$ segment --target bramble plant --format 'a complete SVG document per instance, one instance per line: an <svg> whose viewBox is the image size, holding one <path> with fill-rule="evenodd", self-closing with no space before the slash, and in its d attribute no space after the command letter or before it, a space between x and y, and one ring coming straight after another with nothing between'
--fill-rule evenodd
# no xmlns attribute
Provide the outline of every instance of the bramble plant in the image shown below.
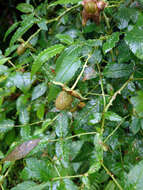
<svg viewBox="0 0 143 190"><path fill-rule="evenodd" d="M1 45L0 58L0 189L5 190L88 190L143 190L143 80L143 0L122 0L118 1L106 0L65 0L47 1L27 0L16 4L16 9L10 19L11 26L5 31ZM15 6L16 0L13 4L10 8Z"/></svg>

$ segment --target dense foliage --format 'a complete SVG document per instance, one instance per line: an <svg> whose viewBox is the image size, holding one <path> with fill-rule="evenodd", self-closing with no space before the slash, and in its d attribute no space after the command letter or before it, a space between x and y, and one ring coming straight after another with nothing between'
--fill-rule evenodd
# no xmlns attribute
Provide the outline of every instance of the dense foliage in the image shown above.
<svg viewBox="0 0 143 190"><path fill-rule="evenodd" d="M0 171L0 189L5 190L75 190L79 189L88 190L143 190L143 87L143 0L124 0L118 1L106 0L103 8L99 10L96 3L88 4L92 0L65 0L47 1L26 0L22 3L16 2L16 13L7 11L10 16L9 20L4 12L3 14L9 21L10 27L3 34L3 45L0 52ZM3 16L2 26L6 27L7 23Z"/></svg>

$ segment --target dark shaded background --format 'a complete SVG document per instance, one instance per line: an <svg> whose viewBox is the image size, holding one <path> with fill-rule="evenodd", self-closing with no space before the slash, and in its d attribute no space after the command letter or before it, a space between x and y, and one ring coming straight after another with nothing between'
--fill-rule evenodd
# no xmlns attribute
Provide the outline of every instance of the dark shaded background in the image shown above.
<svg viewBox="0 0 143 190"><path fill-rule="evenodd" d="M4 35L8 28L14 23L19 20L20 20L21 12L16 9L16 6L20 3L26 3L26 1L24 0L0 0L0 50L4 50L4 49L9 46L8 45L9 40L8 38L6 42L3 41L3 39ZM35 7L36 7L42 2L44 1L41 0L31 0L30 3ZM52 1L47 1L50 2Z"/></svg>
<svg viewBox="0 0 143 190"><path fill-rule="evenodd" d="M23 0L24 1L20 0L21 1L17 0L0 0L0 49L2 50L6 48L8 44L8 39L5 43L3 40L4 35L7 30L13 23L17 21L20 16L20 12L16 9L17 4L19 3L26 2Z"/></svg>

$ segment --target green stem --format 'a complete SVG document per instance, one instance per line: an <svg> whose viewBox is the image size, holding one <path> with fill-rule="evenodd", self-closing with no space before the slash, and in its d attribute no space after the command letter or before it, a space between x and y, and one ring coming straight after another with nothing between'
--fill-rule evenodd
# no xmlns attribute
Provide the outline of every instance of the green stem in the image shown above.
<svg viewBox="0 0 143 190"><path fill-rule="evenodd" d="M104 141L105 144L111 136L115 133L125 120L128 116L129 118L129 115L123 118L123 119L117 126L107 137Z"/></svg>
<svg viewBox="0 0 143 190"><path fill-rule="evenodd" d="M61 180L61 179L65 179L78 178L85 176L89 176L88 175L87 173L78 175L72 176L66 176L56 177L52 179L52 181Z"/></svg>
<svg viewBox="0 0 143 190"><path fill-rule="evenodd" d="M109 102L106 106L104 112L104 113L108 111L109 107L111 106L113 102L116 98L117 95L120 94L121 94L121 92L128 84L132 79L133 81L133 73L128 80L124 83L120 89L116 91L112 97Z"/></svg>
<svg viewBox="0 0 143 190"><path fill-rule="evenodd" d="M116 179L115 178L113 174L106 168L102 161L101 160L101 164L102 166L110 177L112 178L114 182L120 190L124 190L123 189Z"/></svg>
<svg viewBox="0 0 143 190"><path fill-rule="evenodd" d="M74 90L76 86L82 75L84 71L87 66L88 61L91 57L91 54L89 54L86 60L81 72L77 78L75 82L71 88L71 90Z"/></svg>
<svg viewBox="0 0 143 190"><path fill-rule="evenodd" d="M109 19L106 15L104 11L103 14L103 15L108 29L112 28L110 26Z"/></svg>

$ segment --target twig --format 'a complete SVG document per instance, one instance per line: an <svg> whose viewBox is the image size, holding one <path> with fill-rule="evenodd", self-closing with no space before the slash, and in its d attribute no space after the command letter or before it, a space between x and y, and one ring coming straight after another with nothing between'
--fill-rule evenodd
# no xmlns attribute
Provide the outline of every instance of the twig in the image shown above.
<svg viewBox="0 0 143 190"><path fill-rule="evenodd" d="M30 39L31 41L33 37L34 38L41 30L41 28L39 29L33 34L32 34L24 44L25 47L30 41Z"/></svg>
<svg viewBox="0 0 143 190"><path fill-rule="evenodd" d="M86 173L84 174L83 174L72 176L66 176L56 177L51 180L54 181L64 179L77 178L83 177L84 176L88 176L88 174Z"/></svg>
<svg viewBox="0 0 143 190"><path fill-rule="evenodd" d="M105 109L106 103L105 94L103 84L102 77L99 65L97 62L97 67L99 72L100 82L101 89L103 98L104 105L104 109ZM102 120L101 129L101 135L103 133L104 129L105 117L104 116L104 112L103 110L102 117L101 122Z"/></svg>
<svg viewBox="0 0 143 190"><path fill-rule="evenodd" d="M101 160L101 164L102 166L110 177L111 177L117 186L120 190L123 190L119 183L118 182L115 178L113 174L106 168L102 161Z"/></svg>
<svg viewBox="0 0 143 190"><path fill-rule="evenodd" d="M88 95L101 96L102 96L104 95L102 94L101 94L89 92L89 93L86 94ZM104 96L105 96L110 97L110 95L106 94L105 93Z"/></svg>
<svg viewBox="0 0 143 190"><path fill-rule="evenodd" d="M73 138L82 136L87 135L94 135L98 132L88 132L86 133L82 133L68 137L64 138L51 139L47 139L47 143L50 142L55 142L62 141L66 141ZM45 141L44 142L45 144Z"/></svg>
<svg viewBox="0 0 143 190"><path fill-rule="evenodd" d="M81 72L77 78L75 82L71 88L71 90L74 90L76 86L82 75L87 65L88 61L91 57L91 54L89 54L86 60Z"/></svg>
<svg viewBox="0 0 143 190"><path fill-rule="evenodd" d="M4 180L7 176L12 168L15 162L12 162L12 163L6 172L2 177L0 180L0 185L1 187Z"/></svg>
<svg viewBox="0 0 143 190"><path fill-rule="evenodd" d="M116 91L112 97L109 102L106 106L104 112L104 113L108 111L109 107L111 106L113 102L116 98L117 95L120 94L121 94L121 92L128 84L132 79L133 81L133 73L128 80L124 83L120 89Z"/></svg>
<svg viewBox="0 0 143 190"><path fill-rule="evenodd" d="M89 132L85 133L82 133L75 135L65 138L65 140L68 140L73 138L82 136L87 135L93 135L97 133L98 132Z"/></svg>
<svg viewBox="0 0 143 190"><path fill-rule="evenodd" d="M97 67L99 72L100 82L101 89L104 103L104 109L106 105L106 103L105 94L103 85L103 81L101 71L98 63L97 62Z"/></svg>
<svg viewBox="0 0 143 190"><path fill-rule="evenodd" d="M47 121L47 119L45 120L34 122L30 124L27 124L30 126L31 126L42 123L46 121ZM53 122L54 121L57 119L58 115L57 115L50 121L49 122L47 126L51 125ZM26 125L24 124L22 125L16 125L13 127L25 127Z"/></svg>
<svg viewBox="0 0 143 190"><path fill-rule="evenodd" d="M129 115L123 118L123 119L117 126L107 137L104 141L105 144L108 140L117 130L122 124Z"/></svg>
<svg viewBox="0 0 143 190"><path fill-rule="evenodd" d="M16 67L12 62L11 60L8 60L9 64L10 63L12 67L16 68Z"/></svg>
<svg viewBox="0 0 143 190"><path fill-rule="evenodd" d="M1 189L4 190L4 188L2 184L0 184Z"/></svg>
<svg viewBox="0 0 143 190"><path fill-rule="evenodd" d="M110 30L110 26L109 19L106 15L104 11L103 14L108 30L109 28Z"/></svg>
<svg viewBox="0 0 143 190"><path fill-rule="evenodd" d="M101 134L102 134L104 130L105 118L104 116L106 112L107 112L109 108L112 104L114 100L115 100L117 95L120 94L123 89L127 86L129 82L133 80L133 74L132 74L129 79L125 82L119 90L117 90L111 98L109 102L105 107L102 114L102 119L101 130Z"/></svg>

